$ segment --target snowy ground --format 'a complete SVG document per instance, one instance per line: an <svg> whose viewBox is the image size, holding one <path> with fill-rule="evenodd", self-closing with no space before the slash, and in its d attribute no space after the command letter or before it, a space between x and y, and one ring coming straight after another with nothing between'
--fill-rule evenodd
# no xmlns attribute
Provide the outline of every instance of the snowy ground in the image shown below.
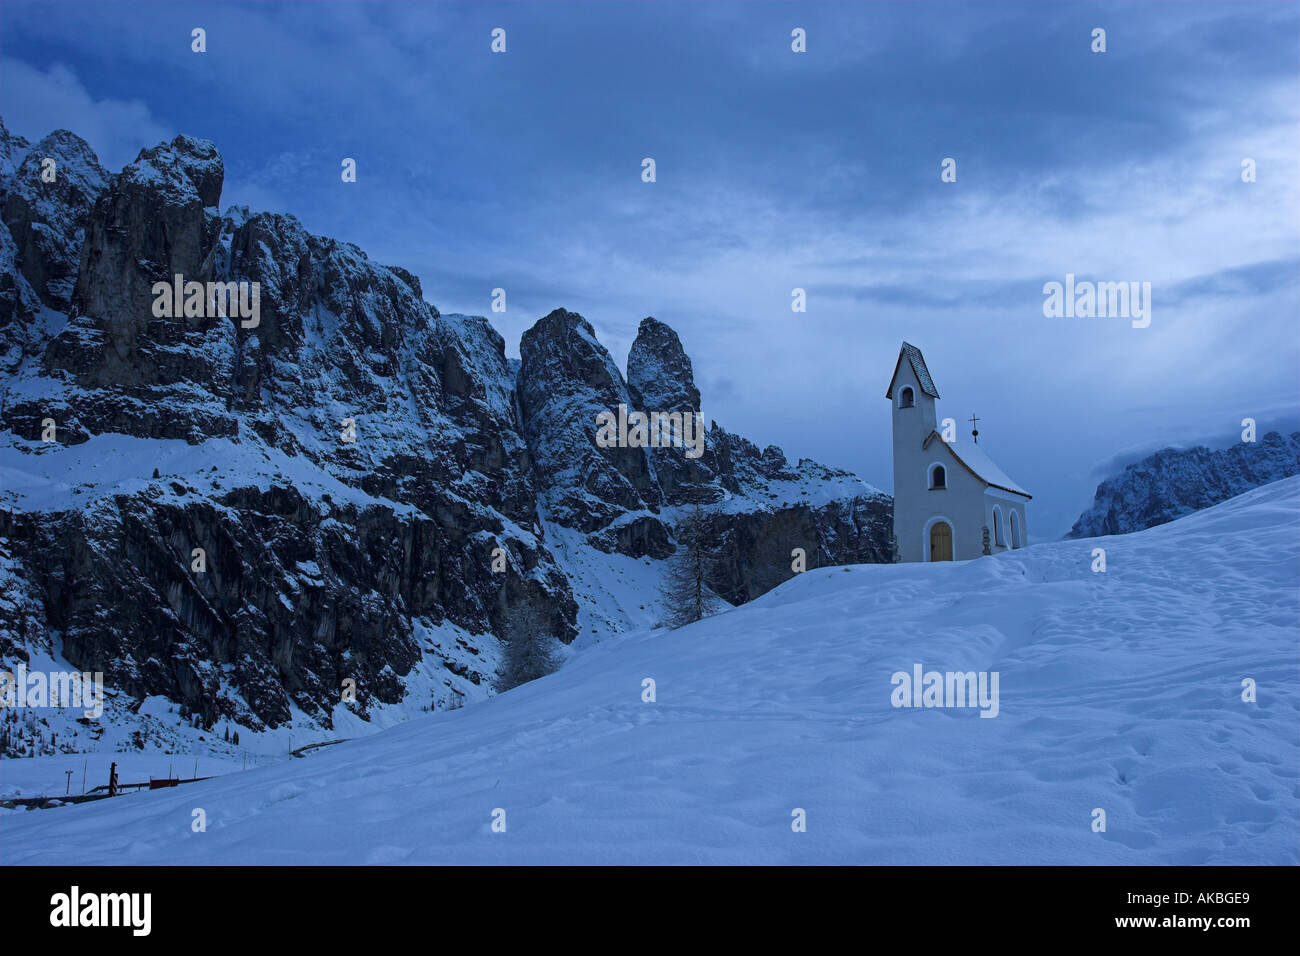
<svg viewBox="0 0 1300 956"><path fill-rule="evenodd" d="M44 863L1297 863L1300 581L1300 479L1287 479L1165 526L1128 536L1048 544L964 564L836 567L808 572L752 603L676 632L638 630L589 646L556 674L466 709L432 715L295 760L177 788L50 810L0 812L0 863ZM893 708L891 675L917 665L941 671L998 671L1000 713L992 720L971 709ZM1093 574L1091 550L1104 546L1108 571ZM1244 678L1258 682L1258 702L1242 702ZM644 677L657 683L657 703L641 702ZM791 831L794 808L806 810L808 832ZM206 811L207 832L191 832L195 807ZM1092 830L1094 807L1106 810L1106 832ZM495 809L505 810L506 832L491 828Z"/></svg>
<svg viewBox="0 0 1300 956"><path fill-rule="evenodd" d="M183 778L212 776L239 771L247 765L240 759L222 759L206 755L198 757L145 752L127 753L95 752L0 760L0 797L45 796L57 798L68 793L77 795L90 790L108 784L112 762L117 764L119 782L126 784L146 782L152 778L179 777ZM3 852L4 827L0 823L0 852ZM270 761L265 757L254 757L254 761ZM70 781L66 771L73 771Z"/></svg>

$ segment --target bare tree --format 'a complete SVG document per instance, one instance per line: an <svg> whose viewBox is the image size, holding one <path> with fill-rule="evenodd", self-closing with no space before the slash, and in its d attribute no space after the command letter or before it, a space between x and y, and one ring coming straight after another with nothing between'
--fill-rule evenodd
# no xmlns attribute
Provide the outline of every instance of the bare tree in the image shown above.
<svg viewBox="0 0 1300 956"><path fill-rule="evenodd" d="M688 510L674 531L678 548L668 560L667 568L660 589L664 611L663 624L673 629L695 622L708 615L711 592L708 582L714 563L712 532L709 514L696 505Z"/></svg>

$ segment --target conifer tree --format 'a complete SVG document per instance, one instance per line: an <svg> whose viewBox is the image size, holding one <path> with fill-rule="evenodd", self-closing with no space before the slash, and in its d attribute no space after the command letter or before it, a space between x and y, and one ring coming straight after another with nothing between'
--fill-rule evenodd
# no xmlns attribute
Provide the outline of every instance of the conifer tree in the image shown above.
<svg viewBox="0 0 1300 956"><path fill-rule="evenodd" d="M688 511L674 530L677 548L669 559L660 590L664 613L663 622L668 628L674 629L699 620L707 615L712 592L708 584L716 558L712 524L708 513L696 505Z"/></svg>

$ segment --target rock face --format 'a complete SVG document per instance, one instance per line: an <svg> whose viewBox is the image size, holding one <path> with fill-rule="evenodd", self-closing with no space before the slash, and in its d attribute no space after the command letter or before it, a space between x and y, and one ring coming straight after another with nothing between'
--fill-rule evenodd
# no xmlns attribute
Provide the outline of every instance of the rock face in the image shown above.
<svg viewBox="0 0 1300 956"><path fill-rule="evenodd" d="M636 411L699 414L700 398L691 363L675 331L652 317L643 320L629 353L626 383L583 317L557 309L523 335L518 382L523 423L549 519L585 533L587 544L601 551L661 559L674 551L673 530L683 508L700 506L708 511L711 549L718 554L711 586L731 604L750 600L791 577L792 549L803 548L810 566L888 561L892 516L892 501L850 474L803 460L791 467L779 447L762 449L711 422L700 457L689 457L681 447L598 448L594 440L598 413L615 413L621 403Z"/></svg>
<svg viewBox="0 0 1300 956"><path fill-rule="evenodd" d="M356 712L403 699L403 680L424 652L415 634L449 625L470 635L499 633L512 613L535 608L563 641L573 638L576 609L567 580L542 543L530 465L515 424L512 386L501 337L484 320L439 316L410 274L373 263L355 246L308 234L293 217L216 210L224 171L212 144L182 137L148 151L107 182L87 215L69 313L62 323L26 323L27 343L0 400L12 441L5 468L59 474L57 447L94 446L82 494L34 504L15 491L0 498L0 530L70 661L137 697L160 693L209 725L224 717L254 728L286 723L295 708L328 727L345 678L357 682ZM157 317L151 287L180 273L186 280L258 283L261 316L253 329L223 315ZM435 654L447 670L444 684L426 690L442 705L488 691L496 666L490 651ZM133 482L97 482L93 468L134 454ZM492 551L499 546L510 556L507 570L492 571ZM196 449L169 466L172 442ZM123 453L112 436L148 440ZM45 421L54 421L56 447L42 442ZM205 570L192 570L194 548L204 551ZM31 284L23 271L15 287L22 298ZM6 183L9 198L27 186ZM356 440L343 440L350 419Z"/></svg>
<svg viewBox="0 0 1300 956"><path fill-rule="evenodd" d="M626 513L657 509L662 497L645 451L639 448L601 448L595 443L596 413L632 404L628 388L607 350L597 340L591 325L580 315L557 308L524 333L520 342L521 365L517 382L524 433L536 465L536 471L549 518L587 533L603 528Z"/></svg>
<svg viewBox="0 0 1300 956"><path fill-rule="evenodd" d="M66 130L59 130L42 139L26 154L6 181L2 217L15 245L17 265L42 302L55 311L67 312L77 271L85 229L91 206L106 184L107 177L87 143Z"/></svg>
<svg viewBox="0 0 1300 956"><path fill-rule="evenodd" d="M670 413L697 414L701 404L700 393L694 382L693 368L675 331L651 316L641 322L627 360L629 390L637 409ZM718 462L713 450L714 442L705 440L705 453L698 458L689 458L678 449L650 448L649 454L666 503L671 505L708 504L721 500L725 494L718 480Z"/></svg>
<svg viewBox="0 0 1300 956"><path fill-rule="evenodd" d="M172 281L174 275L205 283L213 279L215 252L221 224L217 210L224 173L222 161L213 144L179 135L170 143L146 151L114 177L96 202L87 226L73 298L74 321L50 354L49 368L68 370L85 387L114 386L136 389L168 386L195 380L224 383L218 368L205 362L201 369L167 361L161 351L220 353L230 341L226 327L231 323L203 317L169 319L161 326L154 325L152 284ZM160 400L165 396L150 393L148 400Z"/></svg>
<svg viewBox="0 0 1300 956"><path fill-rule="evenodd" d="M709 512L718 554L711 585L724 598L735 605L756 598L791 576L792 550L802 548L808 568L861 563L885 563L891 560L892 499L850 474L803 458L792 468L779 448L771 445L761 451L752 443L712 425L708 440L718 472L716 482L727 496Z"/></svg>
<svg viewBox="0 0 1300 956"><path fill-rule="evenodd" d="M623 376L585 318L558 308L524 333L518 362L506 359L504 339L484 318L440 314L407 271L374 263L357 246L308 233L293 216L219 208L224 163L213 144L184 136L143 152L117 175L106 175L84 142L61 130L32 146L0 125L0 365L0 559L0 659L59 653L77 669L96 671L130 699L165 696L205 728L229 721L254 730L304 721L329 729L345 710L365 719L418 693L430 707L449 707L490 694L503 666L499 637L527 619L567 644L577 634L579 562L553 539L573 534L590 553L652 560L669 556L681 507L707 506L720 558L714 588L730 602L747 601L791 576L791 549L805 548L809 566L887 559L890 500L853 476L756 446L712 424L703 457L688 460L679 449L603 448L596 444L595 413L619 407L696 412L700 401L689 360L674 330L652 318L643 321ZM154 288L179 274L188 282L239 284L258 297L257 321L209 310L158 312ZM43 182L41 158L55 158L58 178ZM355 701L340 696L355 681Z"/></svg>
<svg viewBox="0 0 1300 956"><path fill-rule="evenodd" d="M637 393L640 407L663 411L699 410L701 404L700 393L694 382L693 368L676 332L665 324L650 316L641 321L627 360L627 375L629 386Z"/></svg>
<svg viewBox="0 0 1300 956"><path fill-rule="evenodd" d="M1122 474L1106 479L1097 488L1093 505L1076 522L1066 537L1079 538L1128 533L1163 524L1196 510L1207 508L1261 485L1300 473L1300 432L1286 437L1271 431L1253 443L1239 443L1220 451L1201 446L1188 449L1164 449L1126 468Z"/></svg>
<svg viewBox="0 0 1300 956"><path fill-rule="evenodd" d="M24 138L11 135L0 119L0 215L5 227L0 230L0 374L13 374L24 359L38 354L44 344L45 326L55 313L67 313L78 266L84 233L91 206L108 179L87 144L69 131L57 130L32 147Z"/></svg>

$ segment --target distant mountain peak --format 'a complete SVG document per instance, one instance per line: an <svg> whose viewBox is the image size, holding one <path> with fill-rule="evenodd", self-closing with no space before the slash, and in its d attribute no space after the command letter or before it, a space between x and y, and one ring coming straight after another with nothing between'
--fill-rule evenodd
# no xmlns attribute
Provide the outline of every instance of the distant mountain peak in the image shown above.
<svg viewBox="0 0 1300 956"><path fill-rule="evenodd" d="M1092 506L1079 517L1066 538L1082 538L1128 533L1168 522L1189 513L1209 507L1265 484L1300 473L1300 432L1286 437L1275 431L1262 435L1256 443L1241 442L1217 451L1202 445L1189 448L1165 448L1125 467L1122 472L1099 483Z"/></svg>

